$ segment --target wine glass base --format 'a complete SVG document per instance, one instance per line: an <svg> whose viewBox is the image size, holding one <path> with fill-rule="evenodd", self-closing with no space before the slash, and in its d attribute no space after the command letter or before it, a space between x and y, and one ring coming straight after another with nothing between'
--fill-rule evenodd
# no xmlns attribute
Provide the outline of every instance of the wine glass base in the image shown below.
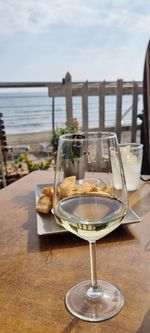
<svg viewBox="0 0 150 333"><path fill-rule="evenodd" d="M91 281L84 281L72 287L68 292L65 298L65 303L67 308L74 316L86 321L90 321L95 322L102 321L110 318L116 315L120 311L124 304L124 297L121 291L114 285L106 281L98 280L97 283L99 288L98 292L90 293L89 291L91 287Z"/></svg>

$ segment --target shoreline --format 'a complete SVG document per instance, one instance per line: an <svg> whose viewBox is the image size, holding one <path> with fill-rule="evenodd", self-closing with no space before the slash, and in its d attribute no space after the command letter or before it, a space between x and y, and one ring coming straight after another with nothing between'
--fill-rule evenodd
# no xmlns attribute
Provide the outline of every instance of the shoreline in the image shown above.
<svg viewBox="0 0 150 333"><path fill-rule="evenodd" d="M7 137L7 144L10 145L21 145L25 144L26 145L30 145L30 151L33 152L38 152L43 150L42 147L41 143L50 143L51 131L46 131L48 132L38 132L19 134L8 134ZM127 143L131 142L131 132L130 130L128 131L122 132L121 141L121 143ZM137 131L137 141L139 144L140 140L140 131Z"/></svg>

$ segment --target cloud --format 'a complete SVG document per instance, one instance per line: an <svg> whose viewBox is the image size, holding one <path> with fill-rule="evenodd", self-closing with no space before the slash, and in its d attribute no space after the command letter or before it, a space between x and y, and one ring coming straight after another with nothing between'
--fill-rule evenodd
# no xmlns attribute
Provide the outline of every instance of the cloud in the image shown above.
<svg viewBox="0 0 150 333"><path fill-rule="evenodd" d="M62 24L70 26L93 27L120 29L126 29L130 31L136 31L148 33L150 24L150 15L148 9L146 13L139 9L143 8L145 4L150 9L149 3L145 0L130 1L128 0L106 0L102 2L94 0L43 0L0 0L0 34L5 36L15 34L16 32L35 33L41 33L49 30L50 27L61 23Z"/></svg>

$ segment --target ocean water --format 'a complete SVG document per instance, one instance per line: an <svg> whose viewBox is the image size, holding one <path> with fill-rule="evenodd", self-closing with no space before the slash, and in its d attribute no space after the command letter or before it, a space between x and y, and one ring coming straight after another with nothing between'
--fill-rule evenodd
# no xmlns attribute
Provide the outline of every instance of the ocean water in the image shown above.
<svg viewBox="0 0 150 333"><path fill-rule="evenodd" d="M35 92L4 92L0 93L0 111L3 115L4 122L5 124L6 134L18 134L38 132L43 132L52 130L52 98L48 97L46 92ZM106 96L105 99L105 126L112 126L115 124L116 114L116 96ZM99 125L98 97L89 97L89 128L97 128ZM64 125L66 121L65 104L65 98L61 97L57 97L55 100L55 127ZM132 96L123 96L123 101L122 114L126 115L122 117L122 125L130 125L132 117L131 110L128 113L127 110L131 108L132 104ZM73 117L77 119L81 127L82 125L82 101L81 97L73 97ZM138 106L138 113L141 113L142 109L142 98L139 97Z"/></svg>

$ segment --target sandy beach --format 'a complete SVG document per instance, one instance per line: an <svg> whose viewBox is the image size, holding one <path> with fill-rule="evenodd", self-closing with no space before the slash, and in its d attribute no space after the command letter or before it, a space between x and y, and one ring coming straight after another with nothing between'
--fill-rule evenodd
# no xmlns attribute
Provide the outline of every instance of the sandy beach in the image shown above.
<svg viewBox="0 0 150 333"><path fill-rule="evenodd" d="M31 133L23 134L7 135L7 141L8 145L14 145L25 144L30 145L30 151L33 152L37 152L41 150L42 148L41 143L49 143L50 141L50 132L41 132L37 133Z"/></svg>
<svg viewBox="0 0 150 333"><path fill-rule="evenodd" d="M28 150L27 155L30 161L34 163L39 163L41 160L42 164L44 161L51 160L52 156L47 149L44 149L44 144L48 144L50 143L51 133L49 132L40 132L38 133L16 134L11 135L7 135L7 142L8 146L15 145L29 145L30 147L29 152ZM123 143L127 143L131 142L131 131L125 131L127 132L122 132L121 142ZM17 173L21 176L22 176L28 173L27 165L23 162L22 167L22 169L17 170ZM14 168L11 161L8 164L8 168L10 175L16 175L16 167ZM140 131L137 131L137 142L140 142ZM55 167L54 166L54 162L51 162L50 167L51 168ZM17 179L15 177L13 181L13 179L8 182L8 184ZM20 150L19 155L25 152ZM0 188L4 186L0 182ZM17 159L17 154L16 157Z"/></svg>
<svg viewBox="0 0 150 333"><path fill-rule="evenodd" d="M42 147L41 143L49 143L50 141L51 133L49 132L40 132L38 133L33 133L21 134L11 135L7 135L7 139L8 145L25 144L26 144L30 145L31 151L34 152L40 151ZM131 142L131 131L124 131L126 132L122 132L122 137L121 142ZM137 131L137 142L140 142L140 131Z"/></svg>

